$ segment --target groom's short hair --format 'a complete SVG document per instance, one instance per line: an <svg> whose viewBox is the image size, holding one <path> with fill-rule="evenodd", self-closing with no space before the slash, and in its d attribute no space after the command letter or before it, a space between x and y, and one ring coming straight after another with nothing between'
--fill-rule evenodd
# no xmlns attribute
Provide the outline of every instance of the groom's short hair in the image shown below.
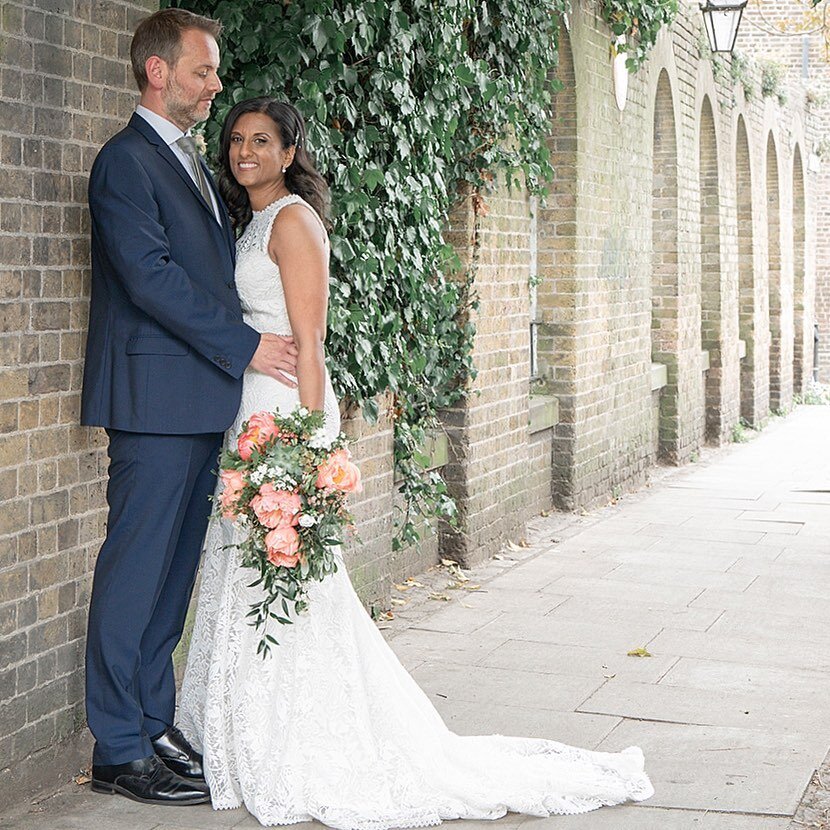
<svg viewBox="0 0 830 830"><path fill-rule="evenodd" d="M159 57L172 67L177 63L181 53L182 33L189 29L198 29L208 33L218 40L222 30L222 22L178 8L168 8L159 11L144 19L138 26L132 39L130 53L132 68L139 90L143 91L147 87L146 61L153 56Z"/></svg>

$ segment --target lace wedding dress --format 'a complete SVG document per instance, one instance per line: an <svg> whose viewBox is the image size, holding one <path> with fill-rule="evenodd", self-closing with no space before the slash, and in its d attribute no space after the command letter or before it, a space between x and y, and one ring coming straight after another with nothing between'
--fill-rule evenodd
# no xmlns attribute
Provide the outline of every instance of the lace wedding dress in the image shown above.
<svg viewBox="0 0 830 830"><path fill-rule="evenodd" d="M238 553L222 547L236 541L237 531L229 521L213 521L208 531L195 626L180 701L179 723L187 738L203 752L213 806L219 810L244 805L264 825L283 825L316 819L339 830L382 830L435 825L448 818L496 819L511 811L541 816L580 813L629 800L643 800L653 793L639 748L632 747L618 754L587 751L547 740L488 736L464 737L450 732L423 691L403 668L358 600L341 559L337 573L309 589L309 611L275 632L280 643L265 660L255 652L260 635L245 618L260 589L248 587L254 572L238 565ZM237 285L247 322L258 330L289 335L290 329L278 270L266 253L271 226L278 212L289 203L308 204L293 194L256 213L238 244ZM233 442L244 420L257 410L289 412L298 404L298 392L251 370L245 376L241 409L226 439ZM325 401L327 430L339 432L338 405L329 381Z"/></svg>

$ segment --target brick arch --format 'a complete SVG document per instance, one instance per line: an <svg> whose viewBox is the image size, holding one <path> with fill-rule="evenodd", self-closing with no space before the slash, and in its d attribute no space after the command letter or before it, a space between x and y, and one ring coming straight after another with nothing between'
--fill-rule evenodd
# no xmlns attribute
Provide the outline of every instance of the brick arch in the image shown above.
<svg viewBox="0 0 830 830"><path fill-rule="evenodd" d="M700 285L700 321L701 347L704 352L708 352L709 368L705 372L705 436L707 441L720 444L723 420L722 413L722 358L721 241L720 233L721 217L721 203L717 139L714 115L710 97L704 94L700 111L699 135L700 251L701 280Z"/></svg>
<svg viewBox="0 0 830 830"><path fill-rule="evenodd" d="M801 393L805 390L809 372L805 367L805 356L806 352L805 335L813 336L805 320L805 261L806 227L805 184L804 178L803 158L799 144L794 147L792 180L793 190L792 198L793 268L793 312L794 316L793 373L794 392Z"/></svg>
<svg viewBox="0 0 830 830"><path fill-rule="evenodd" d="M679 427L677 399L678 395L677 358L679 349L678 312L679 303L678 246L678 168L677 135L672 88L668 72L662 69L656 85L653 124L653 152L652 203L651 340L652 362L667 366L667 383L660 393L658 428L658 456L676 460Z"/></svg>
<svg viewBox="0 0 830 830"><path fill-rule="evenodd" d="M740 378L740 416L747 423L753 425L759 421L762 413L758 412L757 399L756 354L761 345L757 336L757 305L754 254L754 240L751 156L749 140L744 115L738 115L735 144L738 276L739 284L738 304L739 322L739 338L745 342L746 353L741 363Z"/></svg>
<svg viewBox="0 0 830 830"><path fill-rule="evenodd" d="M783 404L782 352L782 261L780 183L777 147L774 135L770 130L766 144L767 240L768 244L767 255L768 285L769 355L769 406L771 411L777 411Z"/></svg>
<svg viewBox="0 0 830 830"><path fill-rule="evenodd" d="M553 77L563 85L554 95L550 130L548 141L554 175L548 186L547 202L537 210L537 260L538 286L536 296L538 375L548 392L556 396L559 402L559 422L554 429L552 444L552 484L555 502L562 506L570 506L573 495L573 457L575 450L573 439L576 399L577 308L580 296L576 277L577 163L578 158L576 73L570 35L561 24L558 39L558 63Z"/></svg>

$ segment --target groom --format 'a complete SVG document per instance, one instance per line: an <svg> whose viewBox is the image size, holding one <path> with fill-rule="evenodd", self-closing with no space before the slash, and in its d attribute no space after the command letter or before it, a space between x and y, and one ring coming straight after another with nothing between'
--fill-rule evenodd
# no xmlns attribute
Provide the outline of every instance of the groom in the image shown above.
<svg viewBox="0 0 830 830"><path fill-rule="evenodd" d="M119 793L146 803L191 804L209 800L201 759L174 725L175 687L171 653L180 639L206 530L222 433L233 421L240 403L242 375L247 366L294 386L284 373L294 374L296 349L291 339L257 332L244 323L234 281L235 240L226 209L188 131L209 116L212 98L223 88L218 76L220 23L173 7L150 16L137 27L131 46L132 66L142 98L129 124L100 150L90 175L92 282L81 423L105 427L109 438L108 522L106 539L97 558L90 604L86 660L87 721L96 740L92 772L94 791Z"/></svg>

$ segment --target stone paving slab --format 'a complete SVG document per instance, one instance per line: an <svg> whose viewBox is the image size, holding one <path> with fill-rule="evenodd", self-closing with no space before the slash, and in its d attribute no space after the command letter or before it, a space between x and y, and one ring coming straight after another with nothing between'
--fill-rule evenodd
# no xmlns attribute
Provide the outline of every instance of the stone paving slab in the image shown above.
<svg viewBox="0 0 830 830"><path fill-rule="evenodd" d="M764 730L768 733L794 734L800 731L808 732L817 728L830 729L830 711L817 707L815 693L809 701L789 695L785 689L766 687L728 691L716 686L710 688L688 687L674 683L654 683L631 681L618 677L609 680L579 706L578 711L587 714L601 714L643 720Z"/></svg>
<svg viewBox="0 0 830 830"><path fill-rule="evenodd" d="M600 556L618 564L634 565L650 569L662 567L678 567L678 552L668 547L653 547L648 549L630 550L620 550ZM742 559L731 546L729 550L701 551L699 547L695 553L686 552L682 553L682 570L687 571L714 571L722 573L732 570ZM746 557L752 561L766 561L757 560L753 557ZM612 572L608 577L616 578Z"/></svg>
<svg viewBox="0 0 830 830"><path fill-rule="evenodd" d="M646 621L629 625L618 625L610 629L606 622L599 620L595 622L575 619L561 618L549 615L539 618L525 617L517 615L497 619L479 631L491 631L515 640L526 640L542 643L579 646L601 643L605 649L624 655L630 650L643 645L655 637L663 627L656 621Z"/></svg>
<svg viewBox="0 0 830 830"><path fill-rule="evenodd" d="M566 645L518 640L509 640L479 660L478 665L519 671L530 669L539 673L592 678L599 684L612 677L656 684L676 662L677 658L667 657L644 660L630 659L622 649L597 646Z"/></svg>
<svg viewBox="0 0 830 830"><path fill-rule="evenodd" d="M677 685L695 689L713 689L736 692L752 692L759 689L767 690L772 694L784 695L789 699L802 702L815 701L817 696L827 690L827 678L825 673L806 669L781 668L709 659L684 658L678 659L659 679L660 684Z"/></svg>
<svg viewBox="0 0 830 830"><path fill-rule="evenodd" d="M792 816L820 758L819 744L825 745L825 740L802 735L787 736L762 730L669 723L623 720L597 748L604 751L617 751L626 746L639 745L647 758L647 768L656 792L648 805L698 810L712 809L723 812L740 812L783 817Z"/></svg>
<svg viewBox="0 0 830 830"><path fill-rule="evenodd" d="M683 560L683 567L669 564L664 557L648 566L633 563L621 564L608 574L608 578L613 580L636 581L640 584L675 585L689 586L700 589L711 587L727 590L744 591L754 582L754 575L720 571L708 568L687 568L687 560Z"/></svg>
<svg viewBox="0 0 830 830"><path fill-rule="evenodd" d="M712 812L655 808L645 804L623 805L578 816L542 818L528 818L520 826L522 830L788 830L789 818L766 817Z"/></svg>
<svg viewBox="0 0 830 830"><path fill-rule="evenodd" d="M629 599L621 601L581 596L570 598L556 605L546 616L558 619L588 620L597 619L616 626L652 625L656 623L661 627L679 628L697 630L707 630L722 616L723 612L714 608L681 607L635 602Z"/></svg>
<svg viewBox="0 0 830 830"><path fill-rule="evenodd" d="M734 530L711 525L707 526L689 527L683 525L655 524L647 525L639 534L646 537L659 537L665 539L671 539L678 538L703 542L717 541L747 545L753 545L764 539L765 533L759 530Z"/></svg>
<svg viewBox="0 0 830 830"><path fill-rule="evenodd" d="M789 615L767 610L761 616L755 611L728 609L723 611L717 619L707 630L716 634L736 634L740 636L789 640L796 639L802 642L808 642L815 646L830 650L830 631L811 617L804 615ZM827 592L830 594L830 585Z"/></svg>
<svg viewBox="0 0 830 830"><path fill-rule="evenodd" d="M542 819L510 814L497 822L454 822L460 830L784 830L790 826L805 789L830 748L830 709L824 705L830 683L830 494L810 491L830 488L830 442L815 442L815 435L830 435L830 408L806 407L774 424L747 444L703 453L700 462L680 470L655 469L653 485L604 508L581 514L553 514L530 522L522 543L468 573L466 584L438 566L416 580L422 584L394 590L393 618L378 625L451 728L460 733L537 736L606 751L641 745L657 794L645 804L615 807L580 816ZM255 830L259 825L243 809L216 813L208 807L161 809L93 793L72 783L55 795L23 807L0 821L0 830ZM629 658L627 650L645 644L653 657ZM297 830L322 830L315 822Z"/></svg>
<svg viewBox="0 0 830 830"><path fill-rule="evenodd" d="M764 543L749 545L736 545L732 543L709 541L703 546L696 540L672 539L657 539L648 549L661 554L673 554L685 561L686 556L731 555L737 558L745 556L757 559L776 560L785 550L791 542L772 545Z"/></svg>
<svg viewBox="0 0 830 830"><path fill-rule="evenodd" d="M830 654L816 648L814 644L795 640L784 643L780 638L762 637L745 637L729 633L723 634L685 630L666 629L648 644L648 649L655 654L668 654L680 656L717 659L732 662L745 662L759 665L776 666L796 669L806 667L830 673Z"/></svg>
<svg viewBox="0 0 830 830"><path fill-rule="evenodd" d="M412 675L434 704L439 700L455 700L477 705L486 700L512 701L520 700L525 707L558 711L572 711L600 685L600 681L590 678L545 674L528 671L519 672L488 667L425 663L413 671Z"/></svg>
<svg viewBox="0 0 830 830"><path fill-rule="evenodd" d="M730 610L738 610L758 614L759 609L776 614L803 618L805 613L809 613L809 619L813 620L817 625L830 623L830 597L825 599L809 597L809 602L805 602L805 596L782 591L771 592L762 598L755 594L715 589L706 589L691 601L690 607Z"/></svg>
<svg viewBox="0 0 830 830"><path fill-rule="evenodd" d="M541 590L562 596L601 598L618 601L684 607L701 593L702 587L672 586L623 580L570 577L561 577L544 586Z"/></svg>
<svg viewBox="0 0 830 830"><path fill-rule="evenodd" d="M782 592L808 599L826 599L828 595L826 588L828 580L815 581L810 579L808 574L804 578L761 575L755 578L746 590L747 595L762 597L778 595Z"/></svg>

